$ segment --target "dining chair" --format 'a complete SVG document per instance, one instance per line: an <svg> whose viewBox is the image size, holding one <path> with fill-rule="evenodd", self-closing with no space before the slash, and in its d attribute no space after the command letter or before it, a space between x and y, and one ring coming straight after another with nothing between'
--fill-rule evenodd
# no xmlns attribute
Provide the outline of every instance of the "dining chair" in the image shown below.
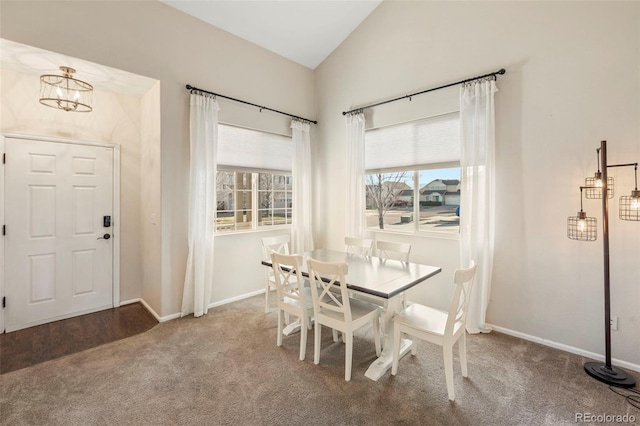
<svg viewBox="0 0 640 426"><path fill-rule="evenodd" d="M453 346L457 341L462 373L462 377L468 377L466 351L466 316L476 270L476 265L472 262L468 269L457 270L454 275L454 293L448 313L415 303L394 316L393 320L394 324L393 357L391 374L396 376L399 362L399 353L402 334L407 334L442 346L443 352L446 382L449 399L453 401L455 397L453 383ZM411 348L412 355L416 354L416 341Z"/></svg>
<svg viewBox="0 0 640 426"><path fill-rule="evenodd" d="M300 340L299 359L304 361L306 350L307 334L307 330L311 329L311 325L313 310L313 303L310 288L304 286L304 280L299 269L303 263L302 257L298 255L288 255L275 252L271 254L272 265L276 286L278 317L277 340L277 346L282 346L282 340L284 324L284 315L288 314L296 316L300 321L300 331L301 335Z"/></svg>
<svg viewBox="0 0 640 426"><path fill-rule="evenodd" d="M281 236L268 237L262 238L263 256L263 260L270 260L272 252L273 253L289 254L289 249L290 235L279 235ZM271 268L265 268L266 276L265 308L265 314L270 312L269 300L270 292L276 290L276 286L274 274L274 270Z"/></svg>
<svg viewBox="0 0 640 426"><path fill-rule="evenodd" d="M404 262L408 262L411 249L411 244L407 243L401 243L386 241L382 241L380 240L376 242L377 255L382 258L398 260Z"/></svg>
<svg viewBox="0 0 640 426"><path fill-rule="evenodd" d="M404 262L408 262L410 253L412 246L408 243L400 243L380 240L376 242L377 256L383 258L397 260ZM406 308L408 304L408 297L407 292L403 292L403 308Z"/></svg>
<svg viewBox="0 0 640 426"><path fill-rule="evenodd" d="M373 249L373 239L364 239L352 237L345 237L345 252L353 254L367 256L371 256Z"/></svg>
<svg viewBox="0 0 640 426"><path fill-rule="evenodd" d="M346 263L336 262L323 262L309 258L307 262L310 279L314 311L314 363L319 365L320 357L320 341L322 324L342 333L345 346L345 380L350 382L351 376L354 331L372 322L376 354L378 357L381 352L379 325L380 309L376 305L349 297L345 277L349 271ZM331 289L334 285L339 286L340 295L333 293Z"/></svg>

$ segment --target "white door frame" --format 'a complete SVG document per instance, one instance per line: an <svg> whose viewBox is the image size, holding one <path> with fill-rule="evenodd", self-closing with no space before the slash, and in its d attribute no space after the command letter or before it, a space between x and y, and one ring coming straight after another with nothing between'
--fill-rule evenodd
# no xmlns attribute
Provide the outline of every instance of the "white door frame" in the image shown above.
<svg viewBox="0 0 640 426"><path fill-rule="evenodd" d="M5 138L21 139L44 142L51 142L72 144L97 147L113 148L113 210L112 233L115 238L113 238L113 264L112 285L113 307L120 307L120 146L116 144L101 142L72 139L68 138L16 133L2 132L0 135L0 153L5 154ZM0 173L0 225L5 225L5 205L4 201L5 179L5 166L3 161L1 165L3 170ZM4 261L5 257L4 248L5 242L4 238L1 234L2 242L0 245L0 300L5 297L4 272ZM5 332L5 310L0 306L0 333Z"/></svg>

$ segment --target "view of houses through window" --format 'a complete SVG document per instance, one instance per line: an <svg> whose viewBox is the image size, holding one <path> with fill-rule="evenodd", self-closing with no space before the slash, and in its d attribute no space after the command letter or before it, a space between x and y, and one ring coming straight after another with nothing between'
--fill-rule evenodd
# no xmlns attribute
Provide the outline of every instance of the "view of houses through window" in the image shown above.
<svg viewBox="0 0 640 426"><path fill-rule="evenodd" d="M267 173L256 173L227 170L218 170L216 180L217 201L216 224L216 232L229 232L256 229L258 227L291 224L292 200L292 179L290 175Z"/></svg>
<svg viewBox="0 0 640 426"><path fill-rule="evenodd" d="M406 232L431 231L453 233L459 233L460 177L460 168L450 168L423 170L403 170L395 172L375 173L366 175L366 206L367 228Z"/></svg>

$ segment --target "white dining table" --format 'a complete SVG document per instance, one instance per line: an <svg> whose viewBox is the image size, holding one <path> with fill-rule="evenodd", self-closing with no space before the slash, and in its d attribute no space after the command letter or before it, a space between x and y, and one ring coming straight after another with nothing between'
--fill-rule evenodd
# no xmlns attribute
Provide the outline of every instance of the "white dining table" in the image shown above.
<svg viewBox="0 0 640 426"><path fill-rule="evenodd" d="M306 259L311 258L325 262L342 262L348 264L348 273L345 277L348 289L374 299L381 307L383 314L381 318L381 327L383 334L382 345L383 349L381 354L367 369L365 376L373 380L379 380L392 365L393 315L402 309L402 294L411 288L425 281L429 278L441 272L440 267L368 256L357 255L335 250L317 249L303 254L304 261L301 269L302 275L308 277L307 264ZM412 341L408 339L402 339L401 343L400 356L404 356L411 348ZM263 266L271 266L270 261L262 261Z"/></svg>

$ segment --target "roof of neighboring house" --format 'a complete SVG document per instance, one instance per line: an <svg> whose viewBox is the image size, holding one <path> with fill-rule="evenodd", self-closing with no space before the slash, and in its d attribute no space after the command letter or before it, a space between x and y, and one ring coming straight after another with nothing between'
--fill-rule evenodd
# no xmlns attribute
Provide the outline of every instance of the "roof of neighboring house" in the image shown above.
<svg viewBox="0 0 640 426"><path fill-rule="evenodd" d="M400 192L399 196L413 196L413 189L407 189L409 190L404 190Z"/></svg>
<svg viewBox="0 0 640 426"><path fill-rule="evenodd" d="M420 190L421 192L428 189L427 188L427 187L435 182L438 182L446 186L450 186L457 185L461 182L460 181L456 179L447 180L439 179L435 179L428 183L423 186Z"/></svg>
<svg viewBox="0 0 640 426"><path fill-rule="evenodd" d="M443 195L460 195L460 190L455 191L439 190L424 190L420 192L424 195L429 195L435 193L437 193Z"/></svg>

